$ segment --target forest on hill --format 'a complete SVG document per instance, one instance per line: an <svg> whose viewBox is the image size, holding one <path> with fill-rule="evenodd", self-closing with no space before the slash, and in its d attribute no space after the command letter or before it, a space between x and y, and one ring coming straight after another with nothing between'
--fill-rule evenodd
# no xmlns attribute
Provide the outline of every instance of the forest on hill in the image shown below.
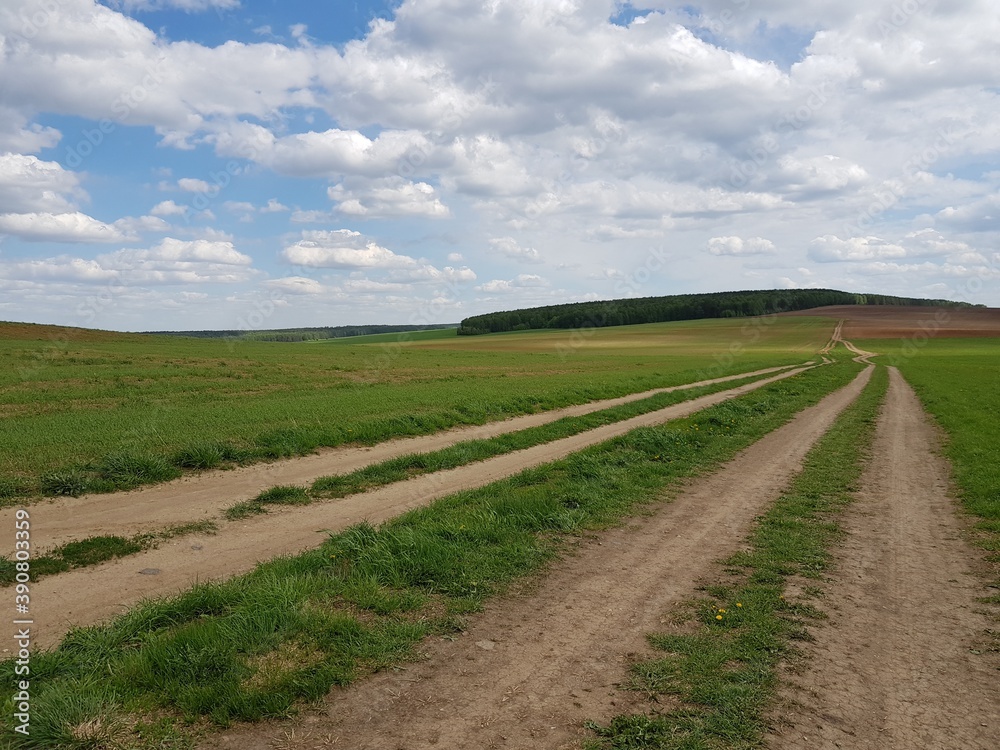
<svg viewBox="0 0 1000 750"><path fill-rule="evenodd" d="M917 299L875 294L858 294L828 289L794 289L790 290L763 290L693 294L574 303L500 312L474 316L464 319L458 329L458 335L477 335L490 333L544 329L573 329L712 318L745 317L808 309L832 305L958 306L968 307L972 305L941 300Z"/></svg>

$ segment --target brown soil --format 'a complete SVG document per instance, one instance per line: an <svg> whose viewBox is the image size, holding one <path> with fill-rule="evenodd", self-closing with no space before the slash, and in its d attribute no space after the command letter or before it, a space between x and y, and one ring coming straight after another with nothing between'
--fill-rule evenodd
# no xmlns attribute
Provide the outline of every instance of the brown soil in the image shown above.
<svg viewBox="0 0 1000 750"><path fill-rule="evenodd" d="M798 368L580 434L459 468L428 475L345 498L298 508L287 506L267 515L227 524L215 535L191 535L165 541L156 549L94 566L46 578L32 586L32 613L35 621L34 644L43 648L55 645L70 627L95 623L113 616L142 599L174 593L200 581L222 578L246 572L260 561L317 547L326 535L365 520L378 523L462 490L482 486L636 429L676 419L810 369ZM32 533L41 536L48 522L41 508L32 513Z"/></svg>
<svg viewBox="0 0 1000 750"><path fill-rule="evenodd" d="M869 380L870 367L851 384L800 413L793 420L756 443L711 476L698 479L650 515L584 542L576 554L553 565L529 596L514 596L492 603L457 641L438 640L426 645L426 659L416 665L376 675L348 689L335 689L326 699L324 710L299 720L262 727L244 727L211 739L206 747L251 750L322 747L394 750L432 748L575 748L586 735L584 720L606 720L619 713L647 708L640 695L621 689L631 663L650 651L645 635L665 628L674 607L691 597L700 581L716 572L718 559L737 550L758 515L768 507L798 471L807 452Z"/></svg>
<svg viewBox="0 0 1000 750"><path fill-rule="evenodd" d="M780 732L769 739L770 748L845 748L880 750L991 750L1000 747L1000 655L986 651L984 632L993 625L975 601L986 594L971 565L976 556L966 544L955 501L949 497L949 465L938 454L938 437L910 387L892 367L890 391L879 423L873 459L866 470L858 500L844 518L848 539L838 552L834 583L820 604L832 617L827 625L814 629L815 645L808 648L809 666L804 674L792 677L783 710L775 717Z"/></svg>
<svg viewBox="0 0 1000 750"><path fill-rule="evenodd" d="M844 320L843 337L850 339L883 338L905 338L924 335L943 338L964 337L1000 337L1000 308L964 308L869 306L830 306L780 314L784 316L820 316Z"/></svg>
<svg viewBox="0 0 1000 750"><path fill-rule="evenodd" d="M230 470L209 471L159 485L127 492L54 499L34 506L33 542L37 550L43 551L72 540L97 535L130 535L162 529L174 525L214 519L225 509L239 501L248 499L275 485L308 485L321 476L348 473L369 465L405 455L440 450L462 441L488 438L632 402L657 394L778 372L791 367L778 367L644 392L510 419L480 426L451 429L430 435L388 441L372 447L347 447L323 450L315 455ZM0 525L12 526L15 508L0 509ZM12 535L0 543L0 554L11 556L14 542Z"/></svg>

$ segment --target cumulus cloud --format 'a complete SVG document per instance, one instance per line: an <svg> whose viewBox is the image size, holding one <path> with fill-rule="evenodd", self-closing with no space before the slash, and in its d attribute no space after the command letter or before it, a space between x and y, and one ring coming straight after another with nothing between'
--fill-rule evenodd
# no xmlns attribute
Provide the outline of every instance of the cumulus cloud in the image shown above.
<svg viewBox="0 0 1000 750"><path fill-rule="evenodd" d="M290 245L283 250L282 257L291 264L308 267L342 269L408 269L418 267L418 262L410 257L396 254L358 232L346 229L328 231L306 231L302 233L302 239Z"/></svg>
<svg viewBox="0 0 1000 750"><path fill-rule="evenodd" d="M854 237L843 239L833 235L828 235L814 239L810 245L808 253L810 258L819 262L860 261L880 260L890 258L901 258L906 257L907 253L905 248L898 244L889 242L877 237Z"/></svg>
<svg viewBox="0 0 1000 750"><path fill-rule="evenodd" d="M66 170L56 162L39 160L36 156L13 153L0 154L0 213L67 212L76 208L76 201L85 197L76 174Z"/></svg>
<svg viewBox="0 0 1000 750"><path fill-rule="evenodd" d="M45 259L10 261L0 264L5 275L15 279L46 279L84 283L107 283L111 281L122 287L140 285L223 283L236 283L248 281L256 275L249 257L237 251L231 242L188 241L166 238L149 249L125 249L99 255L92 259L63 255Z"/></svg>
<svg viewBox="0 0 1000 750"><path fill-rule="evenodd" d="M207 181L195 178L182 178L177 181L177 185L180 190L187 192L206 194L213 191L213 187Z"/></svg>
<svg viewBox="0 0 1000 750"><path fill-rule="evenodd" d="M342 183L328 188L328 197L337 204L336 210L345 215L367 218L418 217L441 219L451 216L449 209L443 204L432 186L424 182L414 183L399 177L370 181L351 181L350 185Z"/></svg>
<svg viewBox="0 0 1000 750"><path fill-rule="evenodd" d="M759 237L752 237L745 239L738 236L712 237L708 243L708 250L712 255L721 256L725 255L732 256L763 255L775 254L777 250L773 242L767 239Z"/></svg>
<svg viewBox="0 0 1000 750"><path fill-rule="evenodd" d="M533 263L542 262L539 253L535 248L529 247L522 247L513 237L501 237L488 240L491 248L509 258L525 262Z"/></svg>
<svg viewBox="0 0 1000 750"><path fill-rule="evenodd" d="M159 203L150 210L150 213L155 216L183 216L188 210L189 206L180 205L172 200L167 200Z"/></svg>
<svg viewBox="0 0 1000 750"><path fill-rule="evenodd" d="M33 212L20 214L0 214L0 234L12 235L28 241L76 242L93 243L120 242L125 241L130 238L113 224L107 224L80 212L62 213L58 214Z"/></svg>
<svg viewBox="0 0 1000 750"><path fill-rule="evenodd" d="M476 287L475 290L481 292L490 294L501 293L509 293L528 288L539 288L549 286L549 282L541 276L533 274L520 274L513 279L508 280L494 279Z"/></svg>
<svg viewBox="0 0 1000 750"><path fill-rule="evenodd" d="M316 280L310 278L295 276L271 280L265 282L265 286L290 294L301 295L315 295L323 293L324 289L322 284Z"/></svg>

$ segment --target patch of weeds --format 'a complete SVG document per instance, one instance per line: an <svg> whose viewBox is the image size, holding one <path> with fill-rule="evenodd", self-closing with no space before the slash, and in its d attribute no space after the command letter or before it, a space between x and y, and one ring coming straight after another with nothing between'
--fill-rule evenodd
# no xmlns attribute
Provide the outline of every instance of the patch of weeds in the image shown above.
<svg viewBox="0 0 1000 750"><path fill-rule="evenodd" d="M200 443L187 446L177 451L171 458L171 463L175 466L186 469L202 470L215 468L224 463L240 462L243 453L228 443L214 442L216 443Z"/></svg>
<svg viewBox="0 0 1000 750"><path fill-rule="evenodd" d="M312 503L313 499L305 488L294 486L287 485L273 487L261 493L254 498L234 504L223 513L228 520L237 520L256 515L267 513L267 505L306 505Z"/></svg>
<svg viewBox="0 0 1000 750"><path fill-rule="evenodd" d="M66 469L44 473L40 479L40 487L42 494L49 496L69 496L76 497L85 493L88 488L87 477L79 470Z"/></svg>
<svg viewBox="0 0 1000 750"><path fill-rule="evenodd" d="M106 456L97 467L98 478L111 482L118 489L127 489L142 485L167 481L181 475L164 457L147 454L135 454L124 452Z"/></svg>
<svg viewBox="0 0 1000 750"><path fill-rule="evenodd" d="M665 655L636 664L632 670L632 688L651 696L670 695L680 707L652 716L638 714L616 716L608 725L590 724L597 738L587 745L594 750L657 748L673 750L730 747L760 747L767 726L766 713L774 694L778 662L794 651L794 642L809 638L804 623L823 614L810 604L786 601L783 591L790 576L810 576L827 568L830 546L838 539L837 513L850 503L873 439L875 421L888 384L887 371L879 367L865 391L809 453L802 472L752 532L749 550L719 563L729 573L703 590L711 598L689 605L689 632L649 635L649 642Z"/></svg>

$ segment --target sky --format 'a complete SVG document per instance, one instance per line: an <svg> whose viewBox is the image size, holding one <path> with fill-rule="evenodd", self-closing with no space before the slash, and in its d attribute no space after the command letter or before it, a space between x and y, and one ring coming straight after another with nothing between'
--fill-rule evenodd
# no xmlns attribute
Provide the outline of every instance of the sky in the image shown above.
<svg viewBox="0 0 1000 750"><path fill-rule="evenodd" d="M1000 19L994 0L644 0L369 0L5 0L0 11L0 319L121 330L257 329L378 323L436 324L486 312L566 302L726 290L818 287L1000 305Z"/></svg>

